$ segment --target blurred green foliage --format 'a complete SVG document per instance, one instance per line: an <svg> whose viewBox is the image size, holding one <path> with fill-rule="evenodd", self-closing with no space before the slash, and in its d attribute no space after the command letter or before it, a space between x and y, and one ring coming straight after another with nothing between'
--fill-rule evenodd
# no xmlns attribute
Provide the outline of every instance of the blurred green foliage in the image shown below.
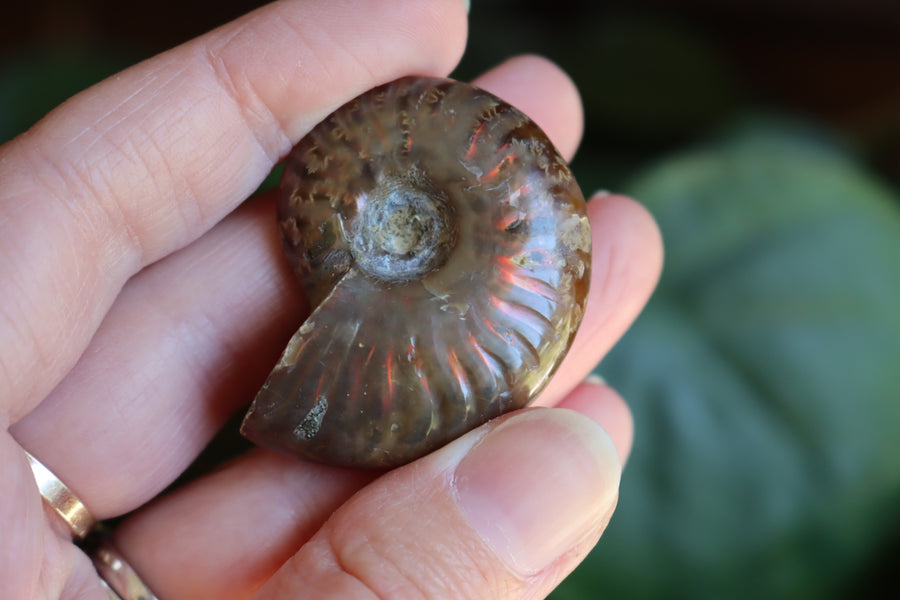
<svg viewBox="0 0 900 600"><path fill-rule="evenodd" d="M637 427L634 451L623 480L619 508L601 544L554 598L595 598L599 589L621 598L833 598L895 530L900 496L900 214L895 194L822 133L778 122L752 121L701 147L680 152L639 174L627 190L647 204L661 226L669 260L656 295L633 328L599 367L599 372L632 403Z"/></svg>
<svg viewBox="0 0 900 600"><path fill-rule="evenodd" d="M747 115L747 94L728 65L704 36L676 21L625 13L597 15L584 4L585 17L574 22L561 10L541 13L559 19L531 17L511 1L474 2L470 48L456 76L467 79L514 52L546 53L571 73L583 95L586 111L586 140L573 166L587 194L599 187L627 191L647 204L662 228L668 255L662 281L647 310L597 370L632 404L636 423L635 449L623 478L619 508L599 547L552 596L556 600L587 600L607 595L625 599L735 598L859 598L860 577L884 552L885 545L900 538L900 204L896 193L860 164L854 152L830 132L788 120L735 118ZM120 49L80 47L28 51L0 60L0 142L13 137L72 94L134 61L138 55ZM223 452L215 443L203 460Z"/></svg>

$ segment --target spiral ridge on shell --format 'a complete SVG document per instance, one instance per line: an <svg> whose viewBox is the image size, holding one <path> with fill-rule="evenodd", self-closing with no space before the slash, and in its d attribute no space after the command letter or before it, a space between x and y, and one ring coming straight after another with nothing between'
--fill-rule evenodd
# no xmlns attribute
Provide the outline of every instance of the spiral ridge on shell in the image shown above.
<svg viewBox="0 0 900 600"><path fill-rule="evenodd" d="M373 89L335 111L298 143L287 158L278 203L278 222L285 251L307 294L313 311L291 340L247 414L241 431L256 444L343 467L389 468L414 460L494 417L528 404L546 383L568 350L584 312L590 269L590 233L583 196L563 159L540 129L517 109L483 90L448 79L409 77Z"/></svg>

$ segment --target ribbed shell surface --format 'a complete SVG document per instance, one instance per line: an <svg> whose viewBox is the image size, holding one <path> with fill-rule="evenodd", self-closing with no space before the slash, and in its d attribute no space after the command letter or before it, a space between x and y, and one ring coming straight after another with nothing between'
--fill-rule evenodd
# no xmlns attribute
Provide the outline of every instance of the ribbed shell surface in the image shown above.
<svg viewBox="0 0 900 600"><path fill-rule="evenodd" d="M567 352L584 312L590 269L590 233L583 197L566 164L541 130L521 112L489 93L449 79L405 78L370 91L332 113L296 146L287 158L278 203L278 220L284 247L312 305L312 312L293 337L247 414L241 431L257 444L323 462L352 467L391 468L422 456L492 418L528 404L544 386ZM434 205L442 227L434 257L394 278L368 257L361 239L378 197L407 198L395 188ZM417 250L397 254L401 263L417 264ZM410 275L417 267L427 272Z"/></svg>

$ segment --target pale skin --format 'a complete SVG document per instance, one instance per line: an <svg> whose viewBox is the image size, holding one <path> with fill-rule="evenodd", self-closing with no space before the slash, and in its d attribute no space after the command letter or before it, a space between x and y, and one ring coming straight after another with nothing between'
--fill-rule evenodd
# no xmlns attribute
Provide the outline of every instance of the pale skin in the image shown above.
<svg viewBox="0 0 900 600"><path fill-rule="evenodd" d="M99 520L133 512L118 528L114 542L160 598L470 598L543 598L579 563L598 540L616 504L620 470L632 443L629 411L613 389L585 377L634 320L655 286L662 263L661 239L652 219L634 200L600 193L588 203L595 246L590 302L575 345L534 409L498 419L429 456L383 476L318 466L257 449L168 497L156 496L186 468L231 414L244 408L306 310L277 243L271 193L243 202L298 139L330 111L367 89L407 74L447 76L465 48L466 13L461 0L364 2L280 1L110 78L60 106L32 129L0 149L0 443L0 595L3 599L106 599L89 558L67 538L65 526L43 506L22 448L30 451L67 483ZM474 81L533 116L567 158L579 144L583 115L575 86L556 66L539 57L515 57Z"/></svg>

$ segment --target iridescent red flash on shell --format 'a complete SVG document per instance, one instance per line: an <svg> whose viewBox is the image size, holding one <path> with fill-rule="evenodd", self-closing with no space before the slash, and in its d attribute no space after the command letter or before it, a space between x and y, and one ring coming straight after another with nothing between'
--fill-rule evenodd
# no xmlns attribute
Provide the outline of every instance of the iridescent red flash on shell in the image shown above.
<svg viewBox="0 0 900 600"><path fill-rule="evenodd" d="M527 405L545 385L568 351L584 312L590 272L590 232L583 196L566 164L543 132L520 111L483 90L450 79L409 77L375 88L335 111L299 142L287 158L278 204L278 220L285 250L307 293L313 311L293 337L244 419L242 433L259 445L330 464L368 468L392 468L418 458L498 415Z"/></svg>

